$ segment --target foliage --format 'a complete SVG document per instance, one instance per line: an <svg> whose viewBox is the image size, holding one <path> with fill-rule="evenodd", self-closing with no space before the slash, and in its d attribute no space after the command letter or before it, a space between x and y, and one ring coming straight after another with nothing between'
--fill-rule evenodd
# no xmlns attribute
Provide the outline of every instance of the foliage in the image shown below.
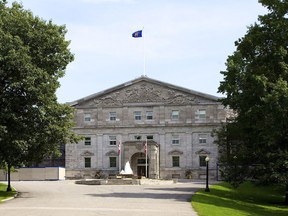
<svg viewBox="0 0 288 216"><path fill-rule="evenodd" d="M193 170L189 169L185 171L185 176L187 179L191 179L192 177L192 171Z"/></svg>
<svg viewBox="0 0 288 216"><path fill-rule="evenodd" d="M263 6L267 7L269 11L266 15L259 16L258 22L250 26L245 36L235 42L237 48L233 55L228 57L226 65L226 71L222 71L224 78L219 87L219 92L227 96L220 101L227 107L237 112L236 116L228 121L227 125L223 126L222 129L216 132L219 137L218 143L222 151L220 161L227 167L223 169L226 174L227 179L231 182L241 183L246 178L252 178L262 182L270 183L276 182L288 184L288 83L288 19L287 15L288 11L288 0L260 0Z"/></svg>
<svg viewBox="0 0 288 216"><path fill-rule="evenodd" d="M105 178L105 175L104 175L102 170L96 170L95 177L97 179L101 179Z"/></svg>
<svg viewBox="0 0 288 216"><path fill-rule="evenodd" d="M261 186L257 186L249 182L245 182L237 189L233 188L230 184L226 183L221 183L210 187L210 192L205 192L204 189L195 193L192 197L192 206L197 212L199 216L221 216L225 215L242 216L250 215L261 216L268 215L283 216L288 214L288 207L281 205L283 200L283 194L284 186L279 185Z"/></svg>
<svg viewBox="0 0 288 216"><path fill-rule="evenodd" d="M10 192L6 192L6 189L7 185L0 183L0 203L4 200L15 196L16 195L16 191L14 189Z"/></svg>
<svg viewBox="0 0 288 216"><path fill-rule="evenodd" d="M8 7L5 0L0 0L0 112L0 161L4 161L10 166L15 166L28 165L40 162L45 157L53 154L58 151L59 143L76 142L78 138L71 132L73 113L72 108L65 104L60 104L57 102L56 91L60 85L58 79L64 76L67 64L75 58L68 48L69 42L65 40L65 35L67 31L65 26L58 26L53 24L51 20L48 22L38 17L33 15L31 11L24 10L21 4L17 3L13 3L11 7Z"/></svg>

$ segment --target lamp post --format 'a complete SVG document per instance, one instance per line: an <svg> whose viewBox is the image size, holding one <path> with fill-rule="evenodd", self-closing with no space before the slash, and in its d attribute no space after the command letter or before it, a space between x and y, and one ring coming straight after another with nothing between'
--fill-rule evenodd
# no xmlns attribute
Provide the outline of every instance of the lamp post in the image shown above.
<svg viewBox="0 0 288 216"><path fill-rule="evenodd" d="M206 163L206 186L205 190L206 192L210 192L209 185L208 184L209 174L208 170L209 162L209 158L208 155L205 159Z"/></svg>

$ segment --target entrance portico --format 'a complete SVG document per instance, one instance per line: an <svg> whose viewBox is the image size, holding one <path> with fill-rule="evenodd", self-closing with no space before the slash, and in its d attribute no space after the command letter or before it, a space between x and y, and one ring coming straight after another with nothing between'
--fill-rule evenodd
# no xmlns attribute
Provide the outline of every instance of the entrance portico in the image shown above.
<svg viewBox="0 0 288 216"><path fill-rule="evenodd" d="M134 175L139 177L144 176L146 176L146 156L144 152L144 148L146 141L127 141L122 143L122 147L123 151L121 153L121 168L123 169L127 161L131 162L130 163L131 168L133 171ZM147 141L147 177L149 178L158 179L159 177L159 145L154 141L151 140Z"/></svg>

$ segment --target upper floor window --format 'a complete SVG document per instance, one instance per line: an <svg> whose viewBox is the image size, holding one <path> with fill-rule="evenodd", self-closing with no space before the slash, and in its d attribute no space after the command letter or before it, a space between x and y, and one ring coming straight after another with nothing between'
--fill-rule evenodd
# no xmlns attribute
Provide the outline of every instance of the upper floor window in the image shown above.
<svg viewBox="0 0 288 216"><path fill-rule="evenodd" d="M115 146L117 143L116 136L109 136L109 145L111 145Z"/></svg>
<svg viewBox="0 0 288 216"><path fill-rule="evenodd" d="M91 137L85 137L84 144L87 145L91 145Z"/></svg>
<svg viewBox="0 0 288 216"><path fill-rule="evenodd" d="M178 135L173 135L172 138L172 144L175 145L179 145L180 144L180 140Z"/></svg>
<svg viewBox="0 0 288 216"><path fill-rule="evenodd" d="M116 121L116 116L117 118L116 113L117 112L110 112L109 115L109 120L112 121Z"/></svg>
<svg viewBox="0 0 288 216"><path fill-rule="evenodd" d="M153 138L153 135L148 135L146 136L147 140L153 140L154 136Z"/></svg>
<svg viewBox="0 0 288 216"><path fill-rule="evenodd" d="M180 156L172 156L172 167L180 167Z"/></svg>
<svg viewBox="0 0 288 216"><path fill-rule="evenodd" d="M89 113L85 113L84 116L84 122L91 122L91 114Z"/></svg>
<svg viewBox="0 0 288 216"><path fill-rule="evenodd" d="M133 139L137 140L141 140L142 137L139 135L137 135L133 137L135 138Z"/></svg>
<svg viewBox="0 0 288 216"><path fill-rule="evenodd" d="M200 109L199 112L199 119L206 119L206 110L204 109Z"/></svg>
<svg viewBox="0 0 288 216"><path fill-rule="evenodd" d="M179 120L179 111L177 110L173 110L172 113L171 117L173 121L174 120Z"/></svg>
<svg viewBox="0 0 288 216"><path fill-rule="evenodd" d="M152 120L153 118L153 112L151 111L147 111L146 114L146 119L148 120Z"/></svg>
<svg viewBox="0 0 288 216"><path fill-rule="evenodd" d="M134 119L137 120L141 120L141 111L135 111L134 114Z"/></svg>
<svg viewBox="0 0 288 216"><path fill-rule="evenodd" d="M84 164L85 162L84 167L87 168L91 168L91 158L89 157L85 157L84 160Z"/></svg>
<svg viewBox="0 0 288 216"><path fill-rule="evenodd" d="M205 144L206 142L207 144L207 134L199 134L199 143Z"/></svg>

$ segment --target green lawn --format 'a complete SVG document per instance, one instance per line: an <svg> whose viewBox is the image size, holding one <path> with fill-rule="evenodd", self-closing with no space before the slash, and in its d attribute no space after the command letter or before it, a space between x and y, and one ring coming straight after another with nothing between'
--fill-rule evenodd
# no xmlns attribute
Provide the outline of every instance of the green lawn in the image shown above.
<svg viewBox="0 0 288 216"><path fill-rule="evenodd" d="M234 189L227 183L221 183L210 187L210 192L205 192L204 189L199 191L192 196L192 206L197 212L199 216L231 216L229 215L238 216L272 216L288 216L288 206L281 205L283 204L285 191L284 187L279 186L255 187L251 182L246 182L238 188Z"/></svg>
<svg viewBox="0 0 288 216"><path fill-rule="evenodd" d="M6 192L7 186L8 185L4 184L0 183L0 202L8 198L13 197L16 193L16 191L12 188L13 191L11 192Z"/></svg>

